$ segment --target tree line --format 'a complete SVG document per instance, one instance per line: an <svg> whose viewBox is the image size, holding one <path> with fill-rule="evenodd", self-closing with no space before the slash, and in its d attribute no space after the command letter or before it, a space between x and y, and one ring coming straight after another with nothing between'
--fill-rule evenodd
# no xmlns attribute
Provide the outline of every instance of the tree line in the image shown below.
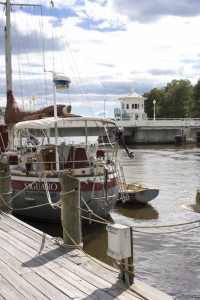
<svg viewBox="0 0 200 300"><path fill-rule="evenodd" d="M154 114L154 109L153 100L157 101L156 102L155 107L155 112L156 118L200 118L200 78L197 83L193 86L190 81L186 79L182 79L178 80L174 79L165 87L159 88L154 88L149 91L142 95L148 99L145 102L145 111L147 114L148 118L153 118ZM0 107L0 117L4 116L5 112L5 107Z"/></svg>
<svg viewBox="0 0 200 300"><path fill-rule="evenodd" d="M2 116L3 118L5 114L5 107L0 107L0 120Z"/></svg>
<svg viewBox="0 0 200 300"><path fill-rule="evenodd" d="M152 89L148 92L142 95L148 99L145 102L145 111L147 114L148 118L153 118L154 114L154 109L153 100L155 99L156 102L155 107L155 114L156 118L200 118L200 78L197 83L193 86L189 80L184 79L178 80L174 79L164 87L159 89L155 88Z"/></svg>

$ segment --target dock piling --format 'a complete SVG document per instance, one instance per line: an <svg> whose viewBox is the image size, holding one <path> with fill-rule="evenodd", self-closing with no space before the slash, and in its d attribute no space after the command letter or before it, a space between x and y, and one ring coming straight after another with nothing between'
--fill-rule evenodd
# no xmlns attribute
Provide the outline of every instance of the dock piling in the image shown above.
<svg viewBox="0 0 200 300"><path fill-rule="evenodd" d="M77 179L65 173L62 176L62 186L61 209L61 218L63 229L63 240L65 245L70 248L75 248L82 247L82 224L81 220L80 199L80 181Z"/></svg>
<svg viewBox="0 0 200 300"><path fill-rule="evenodd" d="M11 187L11 180L10 167L8 163L9 162L0 162L0 211L7 213L11 212L12 208L11 203L11 192L12 194Z"/></svg>

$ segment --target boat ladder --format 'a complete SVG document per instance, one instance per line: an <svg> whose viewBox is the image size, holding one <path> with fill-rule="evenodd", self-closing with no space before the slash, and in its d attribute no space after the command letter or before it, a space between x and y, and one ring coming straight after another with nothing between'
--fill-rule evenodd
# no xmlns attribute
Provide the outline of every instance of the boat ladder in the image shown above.
<svg viewBox="0 0 200 300"><path fill-rule="evenodd" d="M120 196L119 200L121 200L123 204L124 203L127 201L129 201L129 196L127 188L127 186L125 178L123 169L120 162L116 157L115 159L115 163L114 163L116 174L117 179L119 188L119 192Z"/></svg>
<svg viewBox="0 0 200 300"><path fill-rule="evenodd" d="M92 192L91 199L99 201L102 203L102 208L104 208L108 206L113 197L115 197L115 194L109 195L107 188L107 185L106 186L105 181L107 184L108 179L108 170L107 166L101 163L97 164L97 169L96 173L94 177L93 187ZM102 193L100 193L100 196L98 191L95 192L95 184L99 181L102 185ZM101 174L102 171L98 169L103 167L104 169L104 174ZM97 180L98 177L98 181ZM97 196L96 194L97 192Z"/></svg>

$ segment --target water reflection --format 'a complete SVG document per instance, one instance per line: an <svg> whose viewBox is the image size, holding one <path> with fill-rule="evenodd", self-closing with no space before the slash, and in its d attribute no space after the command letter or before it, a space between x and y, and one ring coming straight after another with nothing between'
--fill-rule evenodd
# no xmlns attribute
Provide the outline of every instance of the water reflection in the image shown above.
<svg viewBox="0 0 200 300"><path fill-rule="evenodd" d="M140 220L149 220L158 219L159 215L158 211L152 206L149 204L144 205L138 204L128 203L130 202L124 203L118 202L114 210L114 211L120 215L122 215L129 218L132 218Z"/></svg>
<svg viewBox="0 0 200 300"><path fill-rule="evenodd" d="M149 187L156 188L160 190L158 197L146 206L140 206L130 203L123 204L118 203L111 215L115 222L132 226L142 225L149 226L183 223L189 221L199 220L199 215L183 209L182 205L186 203L194 205L196 192L199 188L200 160L200 149L196 147L177 148L172 146L160 146L150 146L134 147L134 159L131 160L124 155L124 150L119 152L119 158L124 170L125 177L128 182L140 183ZM199 285L200 273L200 253L199 246L200 240L199 229L171 234L150 234L134 233L134 257L136 277L166 293L173 295L176 300L193 300L200 299L200 289ZM87 224L83 224L83 240L85 252L111 265L112 261L107 255L107 236L106 225L96 224L91 225ZM62 229L60 225L56 224L41 224L39 229L53 236L62 236ZM32 225L38 228L36 223Z"/></svg>
<svg viewBox="0 0 200 300"><path fill-rule="evenodd" d="M94 222L91 224L84 222L82 226L83 250L88 254L110 265L113 265L113 260L109 257L107 255L107 248L108 246L106 224L102 224ZM59 237L63 238L63 232L62 225L59 223L45 223L38 221L37 221L21 218L17 218L28 224L34 227L39 230L44 232L53 237ZM110 223L114 223L114 221L111 216L112 215L108 215L105 220L106 222Z"/></svg>
<svg viewBox="0 0 200 300"><path fill-rule="evenodd" d="M83 249L85 252L101 261L102 261L110 265L113 265L112 260L111 258L107 256L108 238L106 227L106 224L92 223L91 225L87 224L83 224L82 230L83 238ZM106 218L108 222L115 223L110 215Z"/></svg>

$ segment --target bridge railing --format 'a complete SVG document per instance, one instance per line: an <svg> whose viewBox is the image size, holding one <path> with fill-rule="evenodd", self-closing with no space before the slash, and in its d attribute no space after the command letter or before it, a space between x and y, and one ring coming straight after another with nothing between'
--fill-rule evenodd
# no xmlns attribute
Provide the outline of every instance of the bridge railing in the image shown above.
<svg viewBox="0 0 200 300"><path fill-rule="evenodd" d="M200 118L185 118L175 119L169 118L161 119L157 118L159 119L135 120L131 119L127 120L127 119L116 120L116 124L119 126L130 127L173 127L200 127Z"/></svg>

